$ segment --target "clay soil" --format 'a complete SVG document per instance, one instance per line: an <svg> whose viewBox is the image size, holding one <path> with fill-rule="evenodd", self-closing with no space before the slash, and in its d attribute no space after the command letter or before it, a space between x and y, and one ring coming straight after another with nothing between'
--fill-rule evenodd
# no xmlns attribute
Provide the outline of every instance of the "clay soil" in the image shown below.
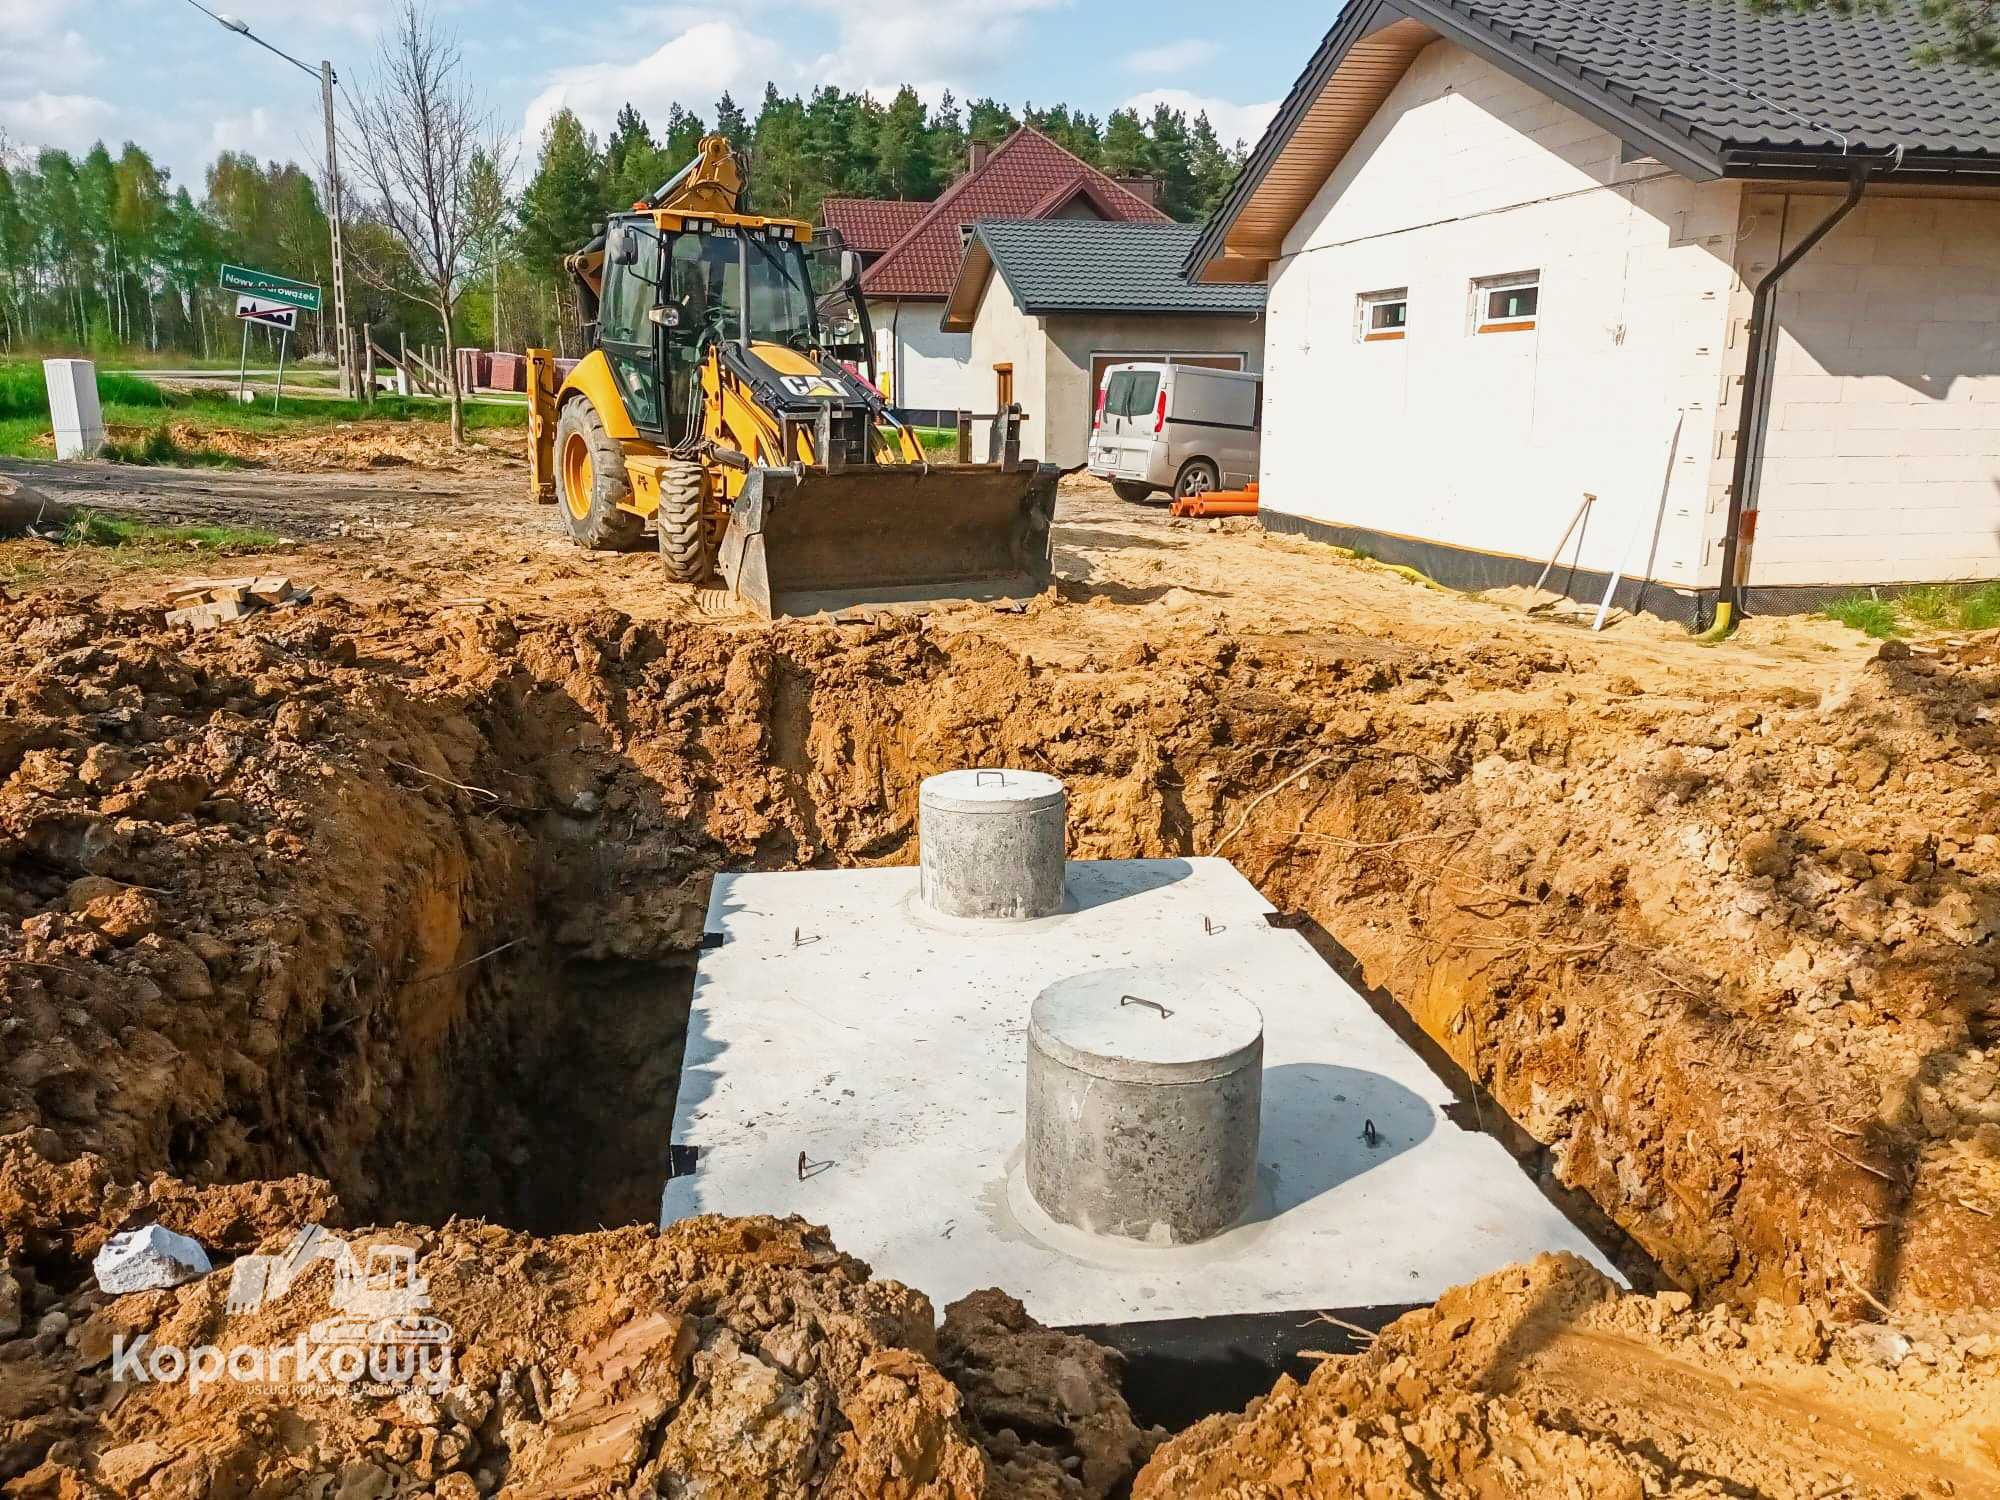
<svg viewBox="0 0 2000 1500"><path fill-rule="evenodd" d="M706 611L645 553L582 556L518 492L518 473L193 474L83 466L33 480L61 497L163 518L262 525L291 540L228 568L287 573L315 598L197 637L163 623L171 575L29 541L0 544L0 566L35 564L0 614L0 1482L18 1494L982 1494L1891 1495L2000 1493L2000 800L1994 778L2000 644L1991 635L1882 647L1824 622L1758 620L1717 650L1642 618L1597 634L1503 600L1465 598L1243 523L1181 523L1073 481L1062 496L1058 588L1017 614L963 606L916 619L759 623ZM794 1222L706 1220L650 1231L708 879L718 870L908 862L921 777L970 762L1028 764L1067 780L1078 857L1223 853L1474 1090L1469 1108L1622 1241L1629 1295L1570 1261L1503 1270L1355 1347L1334 1325L1312 1377L1170 1438L1132 1416L1109 1351L1035 1326L998 1288L943 1315ZM230 1315L220 1274L169 1292L105 1298L86 1265L109 1232L152 1219L197 1235L217 1257L279 1248L303 1222L416 1248L459 1362L441 1396L147 1385L111 1378L111 1335L287 1337L326 1312L323 1294Z"/></svg>

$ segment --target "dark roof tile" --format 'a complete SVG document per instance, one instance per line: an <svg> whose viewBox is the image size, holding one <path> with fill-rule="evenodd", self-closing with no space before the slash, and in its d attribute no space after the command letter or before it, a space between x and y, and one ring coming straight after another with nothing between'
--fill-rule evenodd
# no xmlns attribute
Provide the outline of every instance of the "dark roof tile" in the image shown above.
<svg viewBox="0 0 2000 1500"><path fill-rule="evenodd" d="M1209 285L1189 282L1180 269L1200 230L1194 225L1044 219L983 221L973 226L1017 303L1026 313L1083 312L1253 316L1265 310L1266 288L1262 285Z"/></svg>

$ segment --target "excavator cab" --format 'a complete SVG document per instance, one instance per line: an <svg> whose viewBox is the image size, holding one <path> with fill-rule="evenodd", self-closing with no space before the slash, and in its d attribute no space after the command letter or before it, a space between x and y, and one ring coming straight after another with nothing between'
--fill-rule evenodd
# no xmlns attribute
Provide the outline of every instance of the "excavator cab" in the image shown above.
<svg viewBox="0 0 2000 1500"><path fill-rule="evenodd" d="M735 595L766 616L878 603L1022 597L1048 586L1056 469L1018 459L1019 409L997 413L991 462L936 468L875 385L871 332L855 259L838 240L798 221L737 213L741 179L725 141L710 137L690 167L569 259L597 345L557 389L548 351L529 350L531 482L538 499L554 500L572 537L592 549L631 545L651 518L670 577L695 584L716 572Z"/></svg>

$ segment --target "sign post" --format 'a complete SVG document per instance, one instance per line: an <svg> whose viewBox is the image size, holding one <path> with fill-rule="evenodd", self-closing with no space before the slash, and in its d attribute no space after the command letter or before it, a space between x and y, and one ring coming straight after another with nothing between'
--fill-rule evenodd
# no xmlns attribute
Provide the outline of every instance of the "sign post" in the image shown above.
<svg viewBox="0 0 2000 1500"><path fill-rule="evenodd" d="M277 389L273 410L281 396L289 333L296 328L299 311L315 312L319 307L319 287L256 270L224 264L221 268L220 286L238 291L235 315L244 325L237 394L239 403L247 400L247 350L252 323L277 328L281 333Z"/></svg>

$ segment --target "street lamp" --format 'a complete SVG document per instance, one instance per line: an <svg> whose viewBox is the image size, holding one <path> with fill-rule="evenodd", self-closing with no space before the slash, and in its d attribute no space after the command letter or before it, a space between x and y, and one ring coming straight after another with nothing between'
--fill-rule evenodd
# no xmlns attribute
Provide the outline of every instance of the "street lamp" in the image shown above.
<svg viewBox="0 0 2000 1500"><path fill-rule="evenodd" d="M353 377L359 363L351 349L345 289L341 183L338 169L334 98L336 76L330 61L324 61L315 69L254 34L246 22L230 14L211 11L197 0L189 0L190 4L228 30L234 32L320 80L326 141L326 169L328 181L334 315L336 326L336 348L343 394L350 396L357 394Z"/></svg>

